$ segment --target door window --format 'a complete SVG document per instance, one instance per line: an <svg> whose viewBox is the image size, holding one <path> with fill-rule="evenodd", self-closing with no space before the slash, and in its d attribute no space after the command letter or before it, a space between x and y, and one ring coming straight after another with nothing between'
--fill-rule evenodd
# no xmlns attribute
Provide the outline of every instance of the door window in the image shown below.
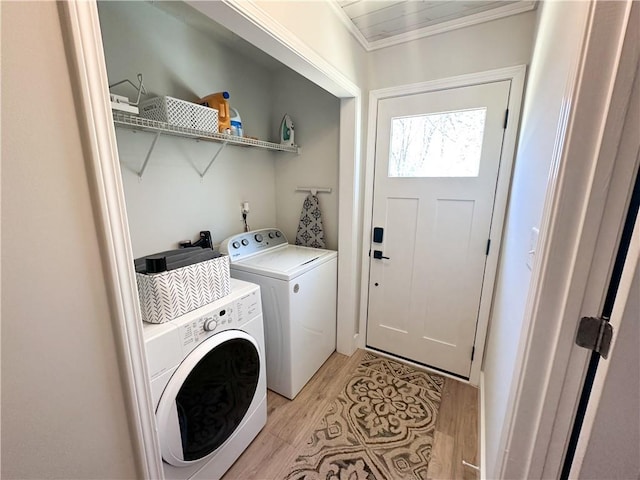
<svg viewBox="0 0 640 480"><path fill-rule="evenodd" d="M472 109L392 118L391 124L388 177L478 177L487 108Z"/></svg>
<svg viewBox="0 0 640 480"><path fill-rule="evenodd" d="M232 339L222 344L207 354L188 375L176 397L176 402L184 460L193 461L205 457L224 443L239 425L250 406L257 388L260 369L258 352L252 343L244 339Z"/></svg>

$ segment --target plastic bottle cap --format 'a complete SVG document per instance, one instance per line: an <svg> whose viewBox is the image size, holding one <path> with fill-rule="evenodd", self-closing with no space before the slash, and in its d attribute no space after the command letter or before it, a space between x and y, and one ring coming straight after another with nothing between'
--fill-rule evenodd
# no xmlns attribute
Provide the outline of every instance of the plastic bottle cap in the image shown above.
<svg viewBox="0 0 640 480"><path fill-rule="evenodd" d="M145 262L146 264L146 273L158 273L162 272L167 271L167 267L166 256L151 256L146 258Z"/></svg>

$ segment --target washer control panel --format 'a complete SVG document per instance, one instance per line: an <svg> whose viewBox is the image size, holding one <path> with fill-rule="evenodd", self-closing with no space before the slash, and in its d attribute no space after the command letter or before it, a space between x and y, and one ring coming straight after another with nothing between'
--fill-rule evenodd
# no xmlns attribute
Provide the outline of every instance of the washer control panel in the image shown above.
<svg viewBox="0 0 640 480"><path fill-rule="evenodd" d="M283 232L275 228L268 228L239 234L228 238L220 243L220 252L228 255L231 262L246 258L254 254L280 245L287 244L288 242Z"/></svg>
<svg viewBox="0 0 640 480"><path fill-rule="evenodd" d="M237 314L234 306L230 305L201 316L181 326L180 328L182 345L187 349L191 349L213 334L226 329L232 328L238 323Z"/></svg>
<svg viewBox="0 0 640 480"><path fill-rule="evenodd" d="M239 329L246 323L261 314L261 303L260 290L256 288L252 291L233 301L218 307L181 324L178 328L180 339L183 349L183 353L190 351L203 341L215 334L225 330L234 329Z"/></svg>

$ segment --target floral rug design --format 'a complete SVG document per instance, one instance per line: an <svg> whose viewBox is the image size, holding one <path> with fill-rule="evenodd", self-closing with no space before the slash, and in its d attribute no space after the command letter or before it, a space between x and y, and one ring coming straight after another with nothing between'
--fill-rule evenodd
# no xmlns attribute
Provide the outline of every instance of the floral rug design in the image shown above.
<svg viewBox="0 0 640 480"><path fill-rule="evenodd" d="M436 422L444 381L443 377L421 371L395 361L365 353L364 357L339 395L330 404L305 446L301 451L285 478L289 480L397 480L426 480Z"/></svg>

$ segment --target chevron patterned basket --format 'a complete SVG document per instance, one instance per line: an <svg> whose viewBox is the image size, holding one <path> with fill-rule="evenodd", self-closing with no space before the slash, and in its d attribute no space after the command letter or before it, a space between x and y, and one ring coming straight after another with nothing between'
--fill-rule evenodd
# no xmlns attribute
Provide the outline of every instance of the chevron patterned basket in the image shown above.
<svg viewBox="0 0 640 480"><path fill-rule="evenodd" d="M227 255L181 268L156 274L146 274L136 273L139 297L143 321L150 323L164 323L230 294L230 285L229 262Z"/></svg>

